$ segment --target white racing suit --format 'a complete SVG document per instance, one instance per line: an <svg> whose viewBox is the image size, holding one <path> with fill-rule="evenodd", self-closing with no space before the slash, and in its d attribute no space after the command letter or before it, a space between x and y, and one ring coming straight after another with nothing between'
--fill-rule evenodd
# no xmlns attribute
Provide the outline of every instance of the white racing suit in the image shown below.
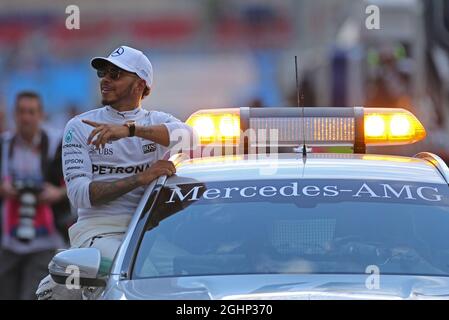
<svg viewBox="0 0 449 320"><path fill-rule="evenodd" d="M131 219L131 215L119 215L111 217L98 217L86 220L82 220L73 225L69 230L69 235L71 244L71 248L86 248L90 247L97 248L101 254L101 262L100 273L107 273L119 248L128 225ZM81 300L83 296L82 292L84 288L76 289L68 289L65 285L59 284L53 281L50 274L40 282L36 295L41 300L55 299L60 300Z"/></svg>
<svg viewBox="0 0 449 320"><path fill-rule="evenodd" d="M110 182L142 172L164 156L169 149L175 147L177 152L182 137L182 142L186 149L190 144L194 144L192 128L170 115L162 112L150 111L139 108L131 111L119 112L109 106L92 110L75 117L67 123L64 134L62 150L63 171L69 199L78 212L78 221L69 230L71 248L94 247L100 250L102 257L102 265L110 265L120 245L129 223L143 194L145 187L139 187L116 199L100 206L92 206L89 197L89 184L93 181L101 181ZM139 137L129 137L107 143L104 149L97 150L91 145L87 145L87 139L94 128L80 121L83 119L103 123L123 125L126 121L134 120L138 126L147 126L161 124L166 126L170 135L170 145L165 147ZM69 290L63 285L57 284L48 276L41 281L36 294L39 299L80 299L80 292L76 290Z"/></svg>

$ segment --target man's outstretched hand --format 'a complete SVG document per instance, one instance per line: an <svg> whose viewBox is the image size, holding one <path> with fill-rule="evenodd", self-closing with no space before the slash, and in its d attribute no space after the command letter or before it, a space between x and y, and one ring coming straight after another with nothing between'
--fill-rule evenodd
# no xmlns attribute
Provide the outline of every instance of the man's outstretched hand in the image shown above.
<svg viewBox="0 0 449 320"><path fill-rule="evenodd" d="M87 144L93 144L98 150L101 146L103 149L108 141L113 141L121 139L129 136L129 128L124 125L118 125L99 123L84 119L83 118L82 122L91 126L94 128L88 138ZM93 139L96 137L95 141Z"/></svg>

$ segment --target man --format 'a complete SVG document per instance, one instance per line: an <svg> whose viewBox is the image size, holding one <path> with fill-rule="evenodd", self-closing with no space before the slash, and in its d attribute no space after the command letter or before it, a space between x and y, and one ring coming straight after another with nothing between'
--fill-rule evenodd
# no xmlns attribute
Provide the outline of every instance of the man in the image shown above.
<svg viewBox="0 0 449 320"><path fill-rule="evenodd" d="M54 164L54 160L58 157L57 152L61 140L59 136L42 129L43 109L39 95L33 92L21 92L16 96L15 111L16 133L5 135L1 147L1 172L2 184L0 189L3 202L1 215L2 221L2 244L0 252L0 299L35 299L35 289L41 278L47 274L47 267L49 262L57 249L63 247L63 242L55 227L55 219L52 205L61 204L66 198L65 186L61 185L62 179L62 169L58 178L58 172L49 170ZM26 203L26 197L31 198L32 203Z"/></svg>
<svg viewBox="0 0 449 320"><path fill-rule="evenodd" d="M125 46L121 46L112 52L107 58L97 57L92 60L91 64L101 79L100 85L103 107L82 114L69 121L65 129L63 145L63 154L64 178L67 185L69 198L73 206L78 208L78 222L68 230L72 247L94 247L100 250L102 257L102 264L110 265L120 245L124 234L146 186L157 177L164 175L171 176L176 170L172 162L162 159L164 154L178 142L171 139L176 131L188 132L188 136L193 137L192 129L172 116L162 112L144 110L141 106L141 100L151 92L153 80L153 70L150 61L141 51ZM41 282L37 294L39 299L79 298L78 293L70 293L48 277Z"/></svg>

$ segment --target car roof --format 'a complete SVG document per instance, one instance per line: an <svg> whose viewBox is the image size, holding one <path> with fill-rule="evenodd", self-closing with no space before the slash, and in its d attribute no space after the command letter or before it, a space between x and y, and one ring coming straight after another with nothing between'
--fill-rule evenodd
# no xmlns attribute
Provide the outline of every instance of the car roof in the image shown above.
<svg viewBox="0 0 449 320"><path fill-rule="evenodd" d="M191 159L181 162L177 168L177 174L167 180L167 185L186 183L223 181L248 180L295 179L351 179L358 180L363 179L405 181L427 183L447 184L444 178L433 164L427 160L408 157L385 155L359 154L308 154L304 161L301 154L289 154L236 155Z"/></svg>

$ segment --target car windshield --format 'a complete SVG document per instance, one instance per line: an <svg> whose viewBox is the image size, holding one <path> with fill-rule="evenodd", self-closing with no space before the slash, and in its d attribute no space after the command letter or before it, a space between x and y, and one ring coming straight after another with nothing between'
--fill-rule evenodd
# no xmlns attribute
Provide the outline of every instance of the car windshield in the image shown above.
<svg viewBox="0 0 449 320"><path fill-rule="evenodd" d="M447 185L390 181L330 180L262 180L257 181L234 181L203 183L196 182L166 186L161 190L147 224L133 268L133 278L250 274L320 274L324 273L341 274L362 274L375 265L381 274L449 276L449 194Z"/></svg>

